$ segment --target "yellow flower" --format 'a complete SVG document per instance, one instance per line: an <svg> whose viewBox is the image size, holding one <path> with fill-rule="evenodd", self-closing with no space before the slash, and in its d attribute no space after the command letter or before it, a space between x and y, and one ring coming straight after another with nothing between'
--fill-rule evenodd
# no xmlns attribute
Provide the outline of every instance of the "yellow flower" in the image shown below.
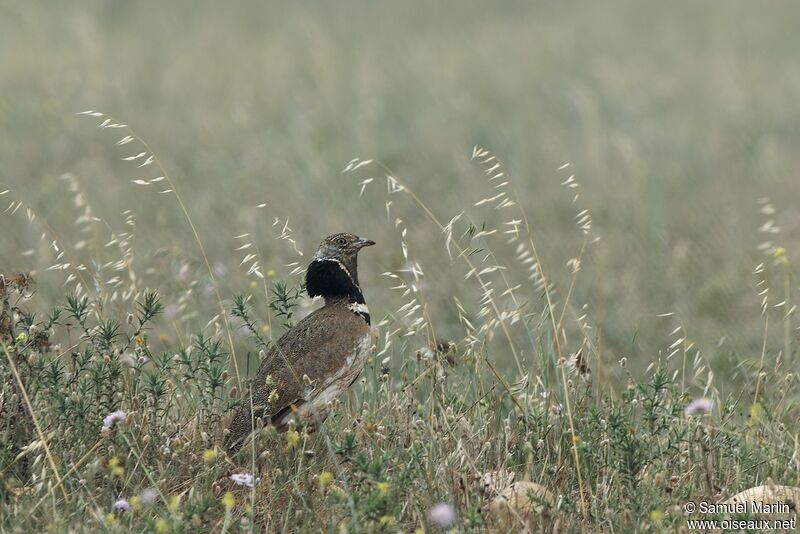
<svg viewBox="0 0 800 534"><path fill-rule="evenodd" d="M108 526L113 526L116 522L117 521L115 516L113 513L109 513L105 515L105 524Z"/></svg>
<svg viewBox="0 0 800 534"><path fill-rule="evenodd" d="M118 457L113 457L109 460L108 465L112 475L118 477L124 476L124 468L121 464L121 462Z"/></svg>
<svg viewBox="0 0 800 534"><path fill-rule="evenodd" d="M171 495L168 499L167 507L171 512L175 512L178 508L180 503L180 499L181 499L180 495Z"/></svg>
<svg viewBox="0 0 800 534"><path fill-rule="evenodd" d="M169 526L166 520L160 518L156 520L155 526L155 530L157 534L166 534L169 530Z"/></svg>
<svg viewBox="0 0 800 534"><path fill-rule="evenodd" d="M387 495L389 491L390 487L390 486L388 482L379 482L377 486L379 493L383 496Z"/></svg>
<svg viewBox="0 0 800 534"><path fill-rule="evenodd" d="M271 269L267 271L267 277L270 279L274 279L276 275L276 271L273 269Z"/></svg>
<svg viewBox="0 0 800 534"><path fill-rule="evenodd" d="M580 445L581 441L581 439L579 436L575 435L572 439L575 446Z"/></svg>
<svg viewBox="0 0 800 534"><path fill-rule="evenodd" d="M651 512L650 517L651 521L655 523L661 523L663 519L664 515L662 511L657 509Z"/></svg>
<svg viewBox="0 0 800 534"><path fill-rule="evenodd" d="M319 476L319 483L321 488L326 488L333 480L333 476L330 472L326 471L322 471Z"/></svg>
<svg viewBox="0 0 800 534"><path fill-rule="evenodd" d="M763 406L760 402L756 402L751 406L749 414L750 418L750 423L753 424L758 423L762 419L764 412Z"/></svg>
<svg viewBox="0 0 800 534"><path fill-rule="evenodd" d="M236 503L234 495L232 492L228 491L222 497L221 501L226 510L230 510Z"/></svg>
<svg viewBox="0 0 800 534"><path fill-rule="evenodd" d="M291 449L295 447L300 444L300 435L296 430L291 430L286 433L287 446Z"/></svg>
<svg viewBox="0 0 800 534"><path fill-rule="evenodd" d="M19 344L24 344L28 339L28 335L24 332L20 332L16 338L16 343Z"/></svg>
<svg viewBox="0 0 800 534"><path fill-rule="evenodd" d="M129 501L133 510L136 511L140 509L141 505L141 501L139 496L135 495L130 498Z"/></svg>
<svg viewBox="0 0 800 534"><path fill-rule="evenodd" d="M390 515L384 515L379 520L381 525L390 527L396 525L396 521L394 517Z"/></svg>
<svg viewBox="0 0 800 534"><path fill-rule="evenodd" d="M208 449L204 451L203 455L203 459L205 463L205 464L209 465L213 464L217 457L217 453L215 449Z"/></svg>
<svg viewBox="0 0 800 534"><path fill-rule="evenodd" d="M141 346L145 344L145 339L142 335L138 335L135 339L136 344Z"/></svg>
<svg viewBox="0 0 800 534"><path fill-rule="evenodd" d="M279 395L276 389L273 389L269 394L267 400L269 404L274 405L277 401L279 397Z"/></svg>

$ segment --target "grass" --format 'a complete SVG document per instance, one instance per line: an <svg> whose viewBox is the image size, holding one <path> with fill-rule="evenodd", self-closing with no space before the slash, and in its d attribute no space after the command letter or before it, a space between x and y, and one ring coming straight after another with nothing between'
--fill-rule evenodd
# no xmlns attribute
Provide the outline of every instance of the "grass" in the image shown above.
<svg viewBox="0 0 800 534"><path fill-rule="evenodd" d="M195 238L173 202L129 183L146 177L121 162L105 136L74 118L74 112L99 108L129 122L156 150L184 198L212 264L225 264L221 290L234 294L248 283L232 259L231 236L250 233L280 278L288 251L263 233L276 217L289 223L303 252L335 228L371 233L371 239L388 244L372 255L378 268L364 273L366 285L381 288L379 273L399 267L403 261L377 187L358 197L356 185L338 172L354 156L380 159L406 180L444 222L470 206L464 199L483 198L479 171L468 159L473 145L492 147L511 165L521 197L542 240L540 245L557 283L568 283L566 263L582 245L555 169L570 161L604 243L583 260L593 274L577 281L575 301L590 304L603 328L604 346L631 358L631 366L640 371L661 346L664 329L651 322L658 313L677 312L689 323L720 376L737 360L759 352L763 334L750 315L758 301L751 290L760 223L757 199L769 196L775 204L790 256L797 248L797 215L789 199L800 194L796 180L798 121L793 104L798 85L793 66L799 10L786 1L765 12L750 2L734 1L724 10L694 2L654 6L623 0L612 10L585 1L568 8L511 1L488 12L480 2L446 3L421 11L385 2L334 7L312 1L278 9L252 0L235 11L219 11L214 3L171 3L154 11L95 2L76 7L32 3L4 8L0 83L1 191L8 188L54 228L71 227L77 213L64 200L63 174L78 182L85 200L118 233L126 228L120 213L130 209L137 225L139 276L152 266L158 275L186 258L196 261L196 251L184 246ZM439 239L409 213L406 220L417 247L417 258L439 281L428 302L442 329L459 330L449 297L461 286L447 277ZM15 259L4 268L34 271L52 262L37 240L42 230L21 218L4 218L0 250ZM39 290L57 299L59 281L38 276ZM492 210L474 210L477 225L503 222ZM217 303L199 299L193 307L216 314ZM374 292L371 304L389 309L383 290ZM94 234L63 236L69 246ZM500 263L509 263L514 252L498 249ZM325 201L327 210L307 209Z"/></svg>
<svg viewBox="0 0 800 534"><path fill-rule="evenodd" d="M790 200L798 194L794 63L798 9L784 2L767 12L749 3L654 6L620 1L617 11L587 3L568 7L509 3L489 13L476 1L418 11L385 2L340 7L300 2L279 11L256 1L222 13L213 4L176 2L152 12L126 5L6 7L1 18L0 144L0 273L0 531L392 531L442 531L429 514L439 502L453 507L458 531L522 529L529 510L519 506L504 522L491 503L511 478L541 484L530 528L546 531L659 531L686 528L682 506L687 500L717 502L758 484L798 485L797 418L797 215ZM225 424L266 347L314 306L300 284L309 253L323 234L352 230L379 242L362 257L360 276L376 327L374 352L363 374L319 433L263 431L250 449L231 459L220 450ZM709 413L686 414L693 398L714 403ZM255 477L252 489L228 478L243 472ZM119 409L127 416L104 429L104 419ZM112 509L123 498L130 510Z"/></svg>
<svg viewBox="0 0 800 534"><path fill-rule="evenodd" d="M385 273L395 303L375 326L373 354L358 385L337 403L336 414L315 435L298 426L281 435L268 425L241 455L230 458L220 450L228 416L240 400L239 353L247 377L274 337L313 305L303 294L301 262L285 281L263 268L260 253L246 235L239 236L242 267L253 277L252 291L222 299L209 261L185 266L183 300L165 305L156 291L142 286L130 259L129 236L112 234L94 256L119 255L105 264L77 264L53 241L57 261L47 269L65 272L66 296L48 307L28 274L0 277L3 372L0 467L3 502L0 524L24 530L91 528L141 532L259 530L336 531L434 531L446 527L469 531L527 528L570 531L678 529L687 524L682 504L688 500L717 502L745 488L777 479L784 485L797 485L796 440L788 427L797 415L793 373L790 300L792 272L784 247L764 246L768 260L754 268L763 305L753 313L764 329L763 348L757 367L740 366L739 375L752 389L725 396L688 329L676 319L662 351L643 373L631 374L626 357L614 361L586 310L571 298L587 251L602 245L594 235L591 211L580 206L580 184L567 166L561 168L583 245L569 265L569 284L563 289L550 281L513 179L502 162L485 148L475 147L473 158L492 186L492 195L473 202L502 212L507 219L499 228L479 227L465 212L444 223L412 188L379 161L353 159L345 174L382 174L386 185L386 208L395 225L405 267ZM442 339L430 314L428 277L417 260L403 219L393 214L402 202L415 209L443 239L442 255L479 298L466 303L453 296L462 335ZM173 197L191 227L192 220L173 185L149 147L126 126L99 112L84 114L120 139L129 165L154 168L155 177L136 184ZM222 311L188 337L177 324L204 276L206 298L217 298ZM497 493L517 488L522 480L544 487L531 503L497 510ZM785 347L768 348L771 317L784 335ZM515 264L498 265L496 247L514 248ZM430 511L443 502L454 511L444 519ZM290 228L283 226L274 239L291 241ZM698 414L688 407L693 396L703 396ZM365 178L360 187L374 187L375 178ZM774 209L765 202L761 210L769 217Z"/></svg>

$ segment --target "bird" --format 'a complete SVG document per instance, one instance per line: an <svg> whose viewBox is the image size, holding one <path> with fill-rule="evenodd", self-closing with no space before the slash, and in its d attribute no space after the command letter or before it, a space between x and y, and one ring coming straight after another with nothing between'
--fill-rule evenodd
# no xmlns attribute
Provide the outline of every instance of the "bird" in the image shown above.
<svg viewBox="0 0 800 534"><path fill-rule="evenodd" d="M324 238L311 260L305 273L306 291L309 297L323 297L324 305L304 318L283 334L265 355L256 374L228 428L225 445L229 453L235 454L254 432L256 419L270 423L280 432L287 429L296 415L311 431L329 416L331 403L353 384L365 366L372 344L369 310L359 283L357 268L358 253L362 248L375 245L374 241L348 233L337 233Z"/></svg>

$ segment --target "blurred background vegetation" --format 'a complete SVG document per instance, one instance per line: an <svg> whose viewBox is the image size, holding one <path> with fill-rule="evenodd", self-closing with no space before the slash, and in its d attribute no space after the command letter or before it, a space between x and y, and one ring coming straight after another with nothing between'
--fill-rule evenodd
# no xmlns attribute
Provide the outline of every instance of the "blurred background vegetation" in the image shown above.
<svg viewBox="0 0 800 534"><path fill-rule="evenodd" d="M753 268L766 258L756 248L766 238L758 229L772 217L782 233L767 237L785 247L791 263L800 255L800 116L799 7L791 1L756 2L505 2L447 1L414 5L396 2L241 2L234 5L195 1L159 2L12 3L0 6L0 190L10 189L0 208L17 199L38 215L32 224L23 210L0 216L0 271L34 270L41 296L56 296L66 275L45 269L55 262L45 224L80 261L104 263L102 246L112 232L126 232L124 210L131 210L136 220L133 264L144 284L170 296L205 275L191 230L172 197L130 182L156 176L119 160L129 153L114 146L115 137L74 114L85 109L99 109L132 126L153 149L181 193L218 275L223 297L251 290L234 236L249 232L264 257L264 268L285 279L298 255L276 237L287 218L298 246L308 257L324 234L347 230L373 238L381 245L363 253L360 276L374 316L379 318L399 305L383 272L405 267L393 218L403 217L413 258L423 267L431 315L441 335L457 337L460 330L452 297L466 291L445 252L442 236L413 205L394 200L392 217L387 219L385 186L379 174L361 197L359 181L369 176L340 173L351 157L375 158L390 168L445 222L464 210L491 229L503 224L505 214L472 204L492 193L480 167L470 160L473 144L487 146L506 163L533 227L546 273L563 293L571 278L566 262L578 254L584 237L574 224L577 208L558 168L568 161L581 187L580 208L590 208L599 242L588 248L572 301L587 308L609 362L625 355L639 370L666 349L677 316L720 375L741 359L760 355L763 329ZM198 289L184 304L183 321L201 326L219 309L213 296ZM80 214L63 174L76 179L94 215L105 222L80 233L74 222ZM758 211L761 197L770 197L777 212L769 218ZM499 263L513 265L513 249L499 249ZM776 333L775 349L783 347L783 332ZM75 245L84 239L94 244L81 251Z"/></svg>

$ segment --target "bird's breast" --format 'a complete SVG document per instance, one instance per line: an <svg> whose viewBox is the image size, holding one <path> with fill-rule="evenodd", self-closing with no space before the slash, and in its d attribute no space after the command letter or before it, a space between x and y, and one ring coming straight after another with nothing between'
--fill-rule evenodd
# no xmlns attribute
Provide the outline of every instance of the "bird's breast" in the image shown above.
<svg viewBox="0 0 800 534"><path fill-rule="evenodd" d="M346 357L343 364L338 371L322 383L314 400L314 404L325 404L335 399L345 390L349 387L361 372L365 365L370 351L372 338L368 331L357 343L353 350Z"/></svg>

